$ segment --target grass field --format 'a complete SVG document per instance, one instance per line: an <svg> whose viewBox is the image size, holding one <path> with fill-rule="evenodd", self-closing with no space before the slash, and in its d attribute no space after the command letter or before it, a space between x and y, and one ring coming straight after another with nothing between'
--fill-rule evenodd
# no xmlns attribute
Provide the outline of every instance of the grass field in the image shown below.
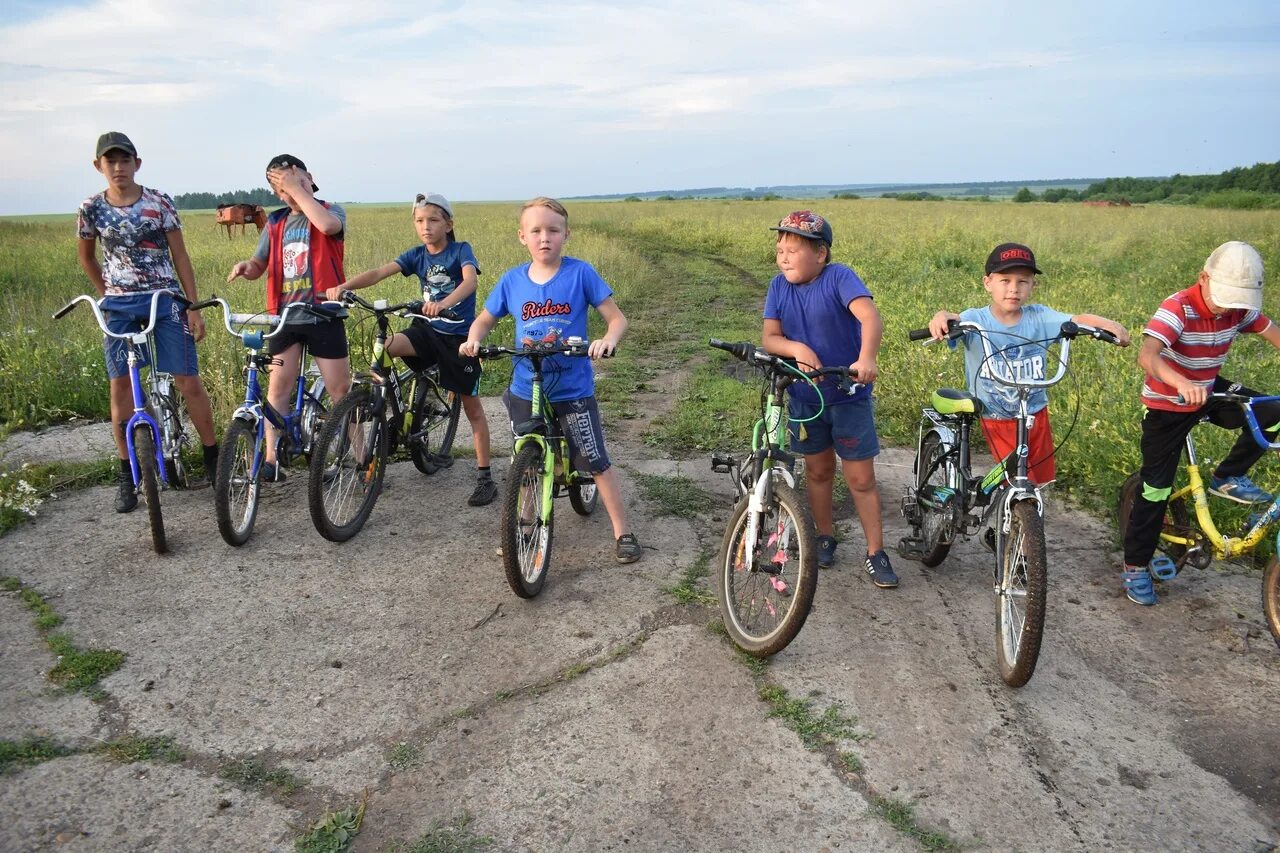
<svg viewBox="0 0 1280 853"><path fill-rule="evenodd" d="M941 307L957 310L986 303L979 270L991 246L1006 239L1029 243L1044 270L1036 299L1064 311L1098 313L1119 320L1137 334L1162 297L1189 284L1214 245L1232 238L1256 244L1271 270L1280 270L1280 212L1219 211L1162 207L1099 210L1075 205L950 203L939 206L881 200L824 200L814 205L835 223L835 259L851 265L869 285L887 324L876 393L879 431L889 443L912 443L921 405L933 387L962 384L960 355L908 343L905 335ZM570 254L591 261L611 284L632 325L619 358L603 365L600 392L610 418L635 416L634 399L661 371L680 370L685 378L670 413L659 419L646 439L680 456L741 444L755 409L757 388L726 375L723 356L706 348L706 338L758 339L764 291L775 270L769 225L802 202L710 201L572 204ZM0 423L5 430L31 427L79 416L101 418L108 411L99 335L88 314L78 312L57 323L48 318L65 300L90 288L76 262L73 218L0 221ZM1121 478L1138 463L1140 374L1133 349L1121 350L1089 341L1074 349L1074 375L1052 395L1058 438L1066 432L1078 401L1080 414L1058 464L1061 485L1089 503L1110 503ZM209 213L189 212L183 219L202 297L217 293L241 311L263 305L262 281L225 285L226 270L252 253L257 235L226 237ZM505 269L528 259L515 237L517 204L459 205L456 221L457 236L471 243L482 266L481 299ZM393 259L416 242L407 206L351 206L345 263L349 275ZM241 352L209 312L210 336L199 350L203 372L222 424L242 396ZM1261 389L1280 389L1280 355L1252 336L1236 344L1226 374ZM413 294L416 282L398 277L369 292L396 298ZM351 332L358 366L373 326L368 322ZM505 382L505 366L495 365L483 388L494 394ZM1269 315L1280 316L1280 299L1273 285L1265 298ZM1261 482L1278 485L1269 459L1258 466ZM505 320L491 338L510 340L512 326ZM1208 455L1220 459L1226 442L1208 443Z"/></svg>

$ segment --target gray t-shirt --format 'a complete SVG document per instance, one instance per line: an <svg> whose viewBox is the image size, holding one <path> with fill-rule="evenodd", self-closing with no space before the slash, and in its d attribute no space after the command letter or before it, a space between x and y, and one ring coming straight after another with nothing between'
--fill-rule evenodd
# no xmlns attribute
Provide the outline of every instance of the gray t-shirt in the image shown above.
<svg viewBox="0 0 1280 853"><path fill-rule="evenodd" d="M291 302L313 300L309 249L311 224L303 212L290 212L285 221L282 237L283 280L281 290L282 306ZM253 258L263 264L268 262L269 252L270 228L263 230ZM334 238L340 240L344 238L346 218L344 209L337 203L329 203L328 210L340 219L343 228ZM295 312L290 317L289 324L322 322L312 315ZM314 295L323 299L323 293Z"/></svg>

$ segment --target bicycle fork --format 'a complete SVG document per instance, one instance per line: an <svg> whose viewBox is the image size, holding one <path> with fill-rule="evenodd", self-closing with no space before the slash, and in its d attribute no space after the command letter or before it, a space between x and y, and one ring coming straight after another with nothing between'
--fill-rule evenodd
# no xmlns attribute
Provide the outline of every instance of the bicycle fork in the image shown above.
<svg viewBox="0 0 1280 853"><path fill-rule="evenodd" d="M137 451L134 439L134 432L139 422L144 423L151 430L157 475L162 485L167 487L168 483L164 465L162 437L157 424L147 411L142 389L139 368L139 358L135 347L130 347L127 358L134 406L134 412L123 428L132 477L135 488L141 483L141 473L137 459Z"/></svg>

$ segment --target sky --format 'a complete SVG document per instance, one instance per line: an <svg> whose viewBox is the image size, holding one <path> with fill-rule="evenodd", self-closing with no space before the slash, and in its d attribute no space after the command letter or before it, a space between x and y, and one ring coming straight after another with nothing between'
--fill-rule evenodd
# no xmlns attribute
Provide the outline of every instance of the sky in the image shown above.
<svg viewBox="0 0 1280 853"><path fill-rule="evenodd" d="M128 133L144 162L137 180L172 194L262 187L264 167L273 154L294 153L307 163L325 198L336 201L400 201L429 190L460 201L633 192L715 186L950 182L1210 173L1280 159L1280 3L1119 0L1038 3L847 0L621 2L370 0L361 3L110 0L65 3L9 0L0 33L0 214L68 212L105 184L92 167L94 142L107 129Z"/></svg>

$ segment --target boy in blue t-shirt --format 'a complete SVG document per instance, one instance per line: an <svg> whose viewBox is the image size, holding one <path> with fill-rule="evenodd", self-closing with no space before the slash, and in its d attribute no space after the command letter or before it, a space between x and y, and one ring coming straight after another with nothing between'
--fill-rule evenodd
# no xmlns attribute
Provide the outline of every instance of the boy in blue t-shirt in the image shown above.
<svg viewBox="0 0 1280 853"><path fill-rule="evenodd" d="M507 271L491 292L459 352L474 358L482 341L501 317L511 314L515 321L515 339L521 345L588 337L588 308L595 307L607 324L605 336L589 343L588 354L592 360L612 354L627 328L627 320L613 299L611 289L589 263L561 254L569 232L567 210L555 199L538 197L525 204L520 215L519 239L529 252L532 262ZM637 538L628 527L620 488L605 448L602 425L594 391L594 376L590 360L556 355L543 361L544 395L550 401L573 448L575 465L590 471L611 521L616 544L617 562L634 563L642 554ZM530 418L532 407L532 366L523 358L515 361L511 385L504 396L513 424Z"/></svg>
<svg viewBox="0 0 1280 853"><path fill-rule="evenodd" d="M386 345L387 354L401 358L415 370L438 364L441 387L459 394L472 430L477 463L477 484L467 504L478 507L492 503L499 493L490 471L490 436L486 417L477 394L482 371L478 359L458 354L475 316L477 277L481 270L469 243L456 241L452 208L447 199L436 193L417 194L413 206L414 225L422 244L403 252L396 260L360 274L327 291L328 299L340 299L343 291L367 287L398 273L404 276L416 275L420 280L424 302L421 312L428 319L412 323L407 329L390 337ZM439 314L447 309L461 316L456 320L449 320ZM434 464L445 466L452 464L452 457L439 457Z"/></svg>
<svg viewBox="0 0 1280 853"><path fill-rule="evenodd" d="M1068 315L1040 304L1028 303L1039 271L1030 247L1015 243L1002 243L994 248L986 261L983 285L992 298L988 307L968 309L958 314L940 310L930 320L929 329L936 341L945 338L949 319L972 322L996 334L991 338L992 349L1001 355L988 361L980 336L970 332L963 337L967 389L982 402L984 411L979 423L996 462L1005 459L1016 447L1018 404L1017 390L994 380L988 371L999 370L1042 378L1057 370L1042 341L1057 337L1064 322L1071 321L1111 331L1123 347L1129 344L1128 330L1112 320L1093 314ZM1028 397L1028 414L1036 415L1029 436L1029 477L1040 486L1055 480L1054 440L1049 419L1047 393L1041 388Z"/></svg>
<svg viewBox="0 0 1280 853"><path fill-rule="evenodd" d="M762 344L769 353L794 358L801 369L810 370L827 365L849 365L863 387L853 396L841 393L829 377L818 384L822 395L807 383L795 382L788 391L792 451L804 454L807 496L818 534L818 564L825 568L834 564L836 546L833 518L833 486L837 454L867 541L865 567L873 583L880 588L895 588L899 581L883 548L881 504L875 477L874 458L879 452L870 388L878 374L877 357L883 330L882 320L866 286L849 267L831 262L832 230L830 223L809 210L791 212L770 230L777 231L776 258L780 273L771 281L765 301Z"/></svg>

